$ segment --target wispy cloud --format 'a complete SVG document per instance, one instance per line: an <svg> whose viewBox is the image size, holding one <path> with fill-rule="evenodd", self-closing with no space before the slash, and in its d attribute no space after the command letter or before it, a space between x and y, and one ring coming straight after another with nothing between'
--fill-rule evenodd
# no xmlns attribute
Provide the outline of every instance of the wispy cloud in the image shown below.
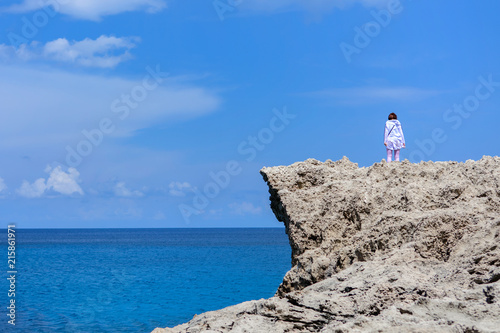
<svg viewBox="0 0 500 333"><path fill-rule="evenodd" d="M4 44L0 44L0 59L8 60L17 59L24 61L37 60L47 60L73 64L86 67L111 68L115 67L122 62L131 59L130 49L134 48L141 39L134 37L116 37L103 35L94 40L89 38L79 41L72 41L62 38L42 44L35 42L28 44L22 44L17 47Z"/></svg>
<svg viewBox="0 0 500 333"><path fill-rule="evenodd" d="M188 191L192 191L194 188L192 185L187 182L171 182L169 185L169 194L173 196L181 197L185 196Z"/></svg>
<svg viewBox="0 0 500 333"><path fill-rule="evenodd" d="M228 205L232 214L239 215L256 215L261 213L263 208L255 206L252 203L248 202L236 202Z"/></svg>
<svg viewBox="0 0 500 333"><path fill-rule="evenodd" d="M28 67L4 66L0 65L0 88L4 113L4 121L0 122L0 132L2 136L0 147L11 149L18 147L44 148L51 147L60 147L61 154L65 152L65 146L86 138L81 131L99 128L99 122L104 118L110 119L116 128L109 136L130 136L137 130L161 123L173 118L187 119L213 112L220 104L220 98L211 91L193 83L174 77L166 78L139 103L128 100L134 87L143 87L144 77L151 75L146 69L136 80L51 70L35 70ZM161 67L153 65L150 71L161 72ZM151 76L147 84L151 85L156 82Z"/></svg>
<svg viewBox="0 0 500 333"><path fill-rule="evenodd" d="M6 60L12 57L12 52L15 51L15 50L16 49L11 46L4 44L0 44L0 60Z"/></svg>
<svg viewBox="0 0 500 333"><path fill-rule="evenodd" d="M67 172L64 172L60 166L54 167L56 168L47 167L45 172L49 173L48 179L40 178L31 184L25 180L16 192L21 196L28 198L38 198L47 193L54 192L58 194L71 195L75 193L82 195L85 194L79 185L80 179L79 180L80 173L74 168L69 168Z"/></svg>
<svg viewBox="0 0 500 333"><path fill-rule="evenodd" d="M137 11L144 11L148 13L156 13L166 8L166 2L162 0L108 0L104 1L100 0L55 0L51 1L25 0L22 3L9 6L0 9L0 11L10 13L25 13L41 9L50 6L55 12L70 16L78 19L91 20L96 21L100 20L105 16L114 15L126 12Z"/></svg>
<svg viewBox="0 0 500 333"><path fill-rule="evenodd" d="M140 197L145 196L143 195L145 194L140 191L136 190L131 190L126 187L125 182L118 182L115 186L113 190L115 195L121 197Z"/></svg>
<svg viewBox="0 0 500 333"><path fill-rule="evenodd" d="M7 185L5 183L3 178L0 178L0 194L8 189Z"/></svg>
<svg viewBox="0 0 500 333"><path fill-rule="evenodd" d="M309 93L306 94L307 96L324 99L334 103L352 105L370 104L391 101L417 101L436 96L444 92L435 90L429 90L411 87L386 87L378 86L376 87L339 88L327 89Z"/></svg>

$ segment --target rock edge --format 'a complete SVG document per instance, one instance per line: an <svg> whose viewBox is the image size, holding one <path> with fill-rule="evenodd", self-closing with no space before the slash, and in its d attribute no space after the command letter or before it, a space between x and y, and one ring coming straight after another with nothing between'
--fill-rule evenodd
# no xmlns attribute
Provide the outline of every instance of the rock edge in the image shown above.
<svg viewBox="0 0 500 333"><path fill-rule="evenodd" d="M292 268L286 275L275 296L266 300L251 301L197 316L187 323L171 328L157 328L153 333L194 332L459 332L500 332L500 295L498 284L500 277L500 158L484 156L480 161L454 162L422 162L416 165L409 162L376 163L368 168L360 168L345 157L335 162L329 160L323 163L313 159L286 166L263 168L261 173L269 188L272 209L278 220L285 224L292 251Z"/></svg>

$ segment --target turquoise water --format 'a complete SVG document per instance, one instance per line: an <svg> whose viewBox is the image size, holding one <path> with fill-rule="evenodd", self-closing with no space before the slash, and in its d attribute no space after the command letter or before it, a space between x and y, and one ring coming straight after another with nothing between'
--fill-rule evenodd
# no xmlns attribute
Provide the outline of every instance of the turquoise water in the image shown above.
<svg viewBox="0 0 500 333"><path fill-rule="evenodd" d="M16 229L16 327L9 326L7 314L9 284L7 280L7 240L6 229L0 233L0 242L4 255L4 278L0 284L2 314L0 318L0 331L25 332L149 332L156 327L174 326L190 320L195 314L218 309L245 301L273 296L284 275L290 268L290 248L284 228L270 229L30 229Z"/></svg>

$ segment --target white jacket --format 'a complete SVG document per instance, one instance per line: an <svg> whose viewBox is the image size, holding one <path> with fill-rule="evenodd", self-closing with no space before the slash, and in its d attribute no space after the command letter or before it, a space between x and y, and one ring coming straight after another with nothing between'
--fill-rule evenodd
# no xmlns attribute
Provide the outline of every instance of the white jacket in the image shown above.
<svg viewBox="0 0 500 333"><path fill-rule="evenodd" d="M386 122L384 136L384 143L387 143L387 149L394 150L399 150L404 147L405 141L404 136L401 124L398 120L393 119Z"/></svg>

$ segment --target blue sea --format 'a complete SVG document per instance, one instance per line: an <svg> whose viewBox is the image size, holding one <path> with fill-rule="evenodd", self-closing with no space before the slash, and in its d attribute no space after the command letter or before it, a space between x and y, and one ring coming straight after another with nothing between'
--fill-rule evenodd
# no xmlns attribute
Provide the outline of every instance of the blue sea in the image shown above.
<svg viewBox="0 0 500 333"><path fill-rule="evenodd" d="M7 313L9 284L7 272L7 230L0 231L0 242L3 254L0 258L4 263L0 286L1 300L0 332L149 332L158 327L174 326L189 321L196 314L219 309L246 301L272 297L291 265L291 251L284 228L218 229L16 229L16 280L15 287L16 323L15 327L7 323L9 319Z"/></svg>

